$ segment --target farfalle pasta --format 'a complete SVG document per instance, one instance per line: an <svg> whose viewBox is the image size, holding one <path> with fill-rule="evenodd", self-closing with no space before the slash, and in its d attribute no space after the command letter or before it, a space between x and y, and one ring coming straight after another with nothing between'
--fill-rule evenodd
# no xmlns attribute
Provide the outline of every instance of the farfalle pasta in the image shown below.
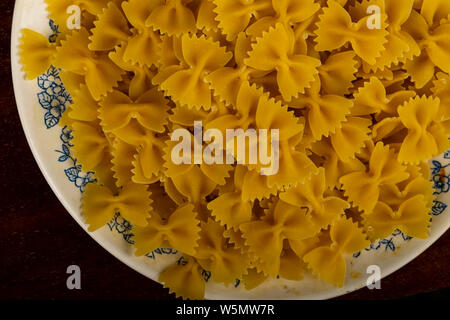
<svg viewBox="0 0 450 320"><path fill-rule="evenodd" d="M181 253L176 262L161 272L159 279L170 291L183 298L203 299L207 280L230 285L238 280L250 291L272 277L300 281L309 273L323 281L343 287L347 276L346 258L399 229L410 237L427 238L431 224L430 215L435 197L427 160L450 149L450 6L448 0L253 0L45 0L50 17L59 27L59 32L50 38L25 28L18 48L26 79L34 79L52 66L60 68L60 76L72 100L60 121L73 135L71 152L84 172L95 172L96 180L86 186L81 205L82 214L91 231L98 230L119 214L132 225L135 255L142 256L162 247L172 247ZM248 148L260 148L254 160L248 155L232 157L240 140L248 141ZM80 26L71 29L67 10L70 5L80 10ZM181 148L174 136L181 129L189 142ZM279 162L275 170L260 149L271 153ZM220 144L220 137L226 138L230 129L240 133ZM196 134L199 122L206 134L200 142ZM268 133L278 131L275 139Z"/></svg>
<svg viewBox="0 0 450 320"><path fill-rule="evenodd" d="M319 17L316 34L317 36L315 49L319 51L339 49L349 42L351 44L354 51L362 60L370 64L375 64L377 58L381 56L381 52L386 49L384 45L388 42L386 38L388 33L385 29L385 25L386 14L379 14L380 26L377 28L371 28L368 20L370 16L366 14L360 18L358 14L351 15L351 11L358 11L359 3L347 10L336 1L329 1L326 8L323 8L323 12Z"/></svg>
<svg viewBox="0 0 450 320"><path fill-rule="evenodd" d="M418 162L423 161L446 151L449 144L445 128L439 116L439 99L428 98L424 96L420 98L412 99L398 108L399 117L402 124L408 130L400 149L398 159L402 162Z"/></svg>
<svg viewBox="0 0 450 320"><path fill-rule="evenodd" d="M327 229L332 222L338 217L341 216L344 211L351 206L343 199L333 196L328 196L324 193L327 191L324 168L321 168L317 174L311 176L310 180L296 186L279 195L281 200L296 207L306 208L314 225L321 229Z"/></svg>
<svg viewBox="0 0 450 320"><path fill-rule="evenodd" d="M168 95L172 96L174 100L182 105L186 105L191 108L204 109L208 110L211 106L211 90L204 77L210 73L226 65L233 55L211 39L196 36L182 35L181 48L183 56L183 62L176 71L168 77L160 84L160 88ZM199 55L198 51L206 53L203 55Z"/></svg>
<svg viewBox="0 0 450 320"><path fill-rule="evenodd" d="M447 36L449 32L450 24L449 18L450 14L450 7L445 0L424 0L421 7L420 12L412 11L410 16L404 25L405 30L415 39L421 51L419 56L405 63L405 68L411 76L417 88L422 88L433 79L436 67L448 73L450 66L450 56L447 49L449 44L449 40Z"/></svg>
<svg viewBox="0 0 450 320"><path fill-rule="evenodd" d="M179 208L174 212L169 214L167 221L163 221L163 218L157 213L152 215L147 221L147 226L141 227L137 227L135 231L136 251L136 255L144 255L161 247L171 247L189 255L194 255L198 244L200 228L199 226L200 222L196 217L198 215L194 211L194 206L190 204Z"/></svg>
<svg viewBox="0 0 450 320"><path fill-rule="evenodd" d="M311 217L302 213L303 209L297 206L293 206L281 200L274 205L273 210L261 220L248 222L241 224L240 228L242 235L246 240L245 244L249 247L249 252L253 255L257 255L259 262L259 268L266 274L272 277L276 277L280 270L280 259L284 244L284 240L303 240L311 237L318 232L319 227L314 224Z"/></svg>
<svg viewBox="0 0 450 320"><path fill-rule="evenodd" d="M262 37L257 39L256 43L252 46L252 50L248 53L249 57L245 61L246 65L257 70L270 72L275 70L277 74L277 82L280 93L285 101L291 101L292 97L297 97L299 93L304 93L305 88L309 87L315 76L318 72L317 67L321 64L318 59L302 54L295 54L294 37L290 28L286 28L283 24L277 23L275 27L264 33Z"/></svg>
<svg viewBox="0 0 450 320"><path fill-rule="evenodd" d="M120 212L123 217L132 223L138 226L146 226L148 223L147 218L151 216L148 212L152 211L150 193L145 185L131 183L127 183L116 195L107 187L96 184L90 184L87 189L86 197L83 198L83 205L86 221L89 225L89 230L94 231L103 226L113 218L116 212Z"/></svg>
<svg viewBox="0 0 450 320"><path fill-rule="evenodd" d="M367 235L363 233L359 227L349 219L341 217L335 220L331 226L329 231L329 235L331 244L329 245L318 246L307 253L303 258L311 269L313 273L328 282L337 286L343 286L343 282L345 278L346 268L344 257L345 253L357 252L367 247L370 242L366 239Z"/></svg>

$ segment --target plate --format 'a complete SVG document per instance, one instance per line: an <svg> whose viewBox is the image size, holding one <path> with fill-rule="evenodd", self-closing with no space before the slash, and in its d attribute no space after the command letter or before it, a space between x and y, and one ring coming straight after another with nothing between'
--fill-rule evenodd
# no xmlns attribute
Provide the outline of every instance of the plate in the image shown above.
<svg viewBox="0 0 450 320"><path fill-rule="evenodd" d="M94 179L92 172L82 172L70 150L72 135L69 130L58 125L60 117L71 100L70 95L65 91L60 79L58 70L52 67L36 80L30 81L25 80L18 58L18 43L22 28L29 28L47 35L51 37L58 30L48 18L43 0L16 0L11 39L11 50L12 72L16 101L23 128L33 154L42 172L55 194L71 215L87 233L87 228L81 215L80 204L81 194L85 186ZM436 197L431 214L433 222L430 237L426 240L413 239L398 231L359 253L346 257L348 262L347 280L344 288L337 288L322 282L308 275L301 282L273 279L250 291L245 290L239 281L229 287L209 281L210 274L204 270L203 275L207 282L205 298L210 299L325 299L335 297L358 289L366 285L368 279L372 274L374 265L379 267L381 277L385 277L405 265L424 251L450 227L450 211L447 207L450 202L450 151L430 162ZM162 248L142 257L136 257L133 252L133 226L120 216L116 216L103 228L89 235L109 252L121 261L147 277L156 281L160 272L180 257L179 253L169 248ZM443 180L438 174L444 169L446 176Z"/></svg>

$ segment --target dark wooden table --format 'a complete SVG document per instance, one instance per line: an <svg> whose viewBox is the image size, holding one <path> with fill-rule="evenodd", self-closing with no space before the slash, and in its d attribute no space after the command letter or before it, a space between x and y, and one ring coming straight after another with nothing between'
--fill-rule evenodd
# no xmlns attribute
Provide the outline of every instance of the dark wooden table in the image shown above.
<svg viewBox="0 0 450 320"><path fill-rule="evenodd" d="M117 260L107 252L82 230L61 205L41 174L33 158L23 133L16 108L10 74L10 29L14 4L14 0L2 0L0 6L1 17L0 22L0 70L2 75L0 90L0 198L0 299L175 299L161 285L144 277ZM382 281L382 289L372 291L365 289L346 295L340 299L387 299L404 297L416 294L450 288L450 235L448 231L442 238L412 262ZM82 290L67 290L66 285L66 267L72 264L80 265L82 273Z"/></svg>

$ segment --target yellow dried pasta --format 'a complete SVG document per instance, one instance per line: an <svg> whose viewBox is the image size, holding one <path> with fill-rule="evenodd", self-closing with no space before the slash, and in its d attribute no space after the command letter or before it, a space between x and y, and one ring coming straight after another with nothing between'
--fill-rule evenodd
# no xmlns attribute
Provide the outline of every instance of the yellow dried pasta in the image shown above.
<svg viewBox="0 0 450 320"><path fill-rule="evenodd" d="M73 101L61 122L73 131L72 151L83 171L95 171L96 182L87 184L82 201L82 214L91 231L98 230L118 214L132 224L135 255L144 255L160 247L173 247L183 255L159 275L159 280L176 295L189 299L202 299L205 295L205 273L210 274L210 280L228 285L239 280L249 291L272 277L300 281L308 272L335 286L344 287L346 279L346 257L389 235L397 229L412 237L427 238L430 228L430 213L435 197L426 161L450 149L450 6L448 0L253 0L45 0L50 17L60 26L60 33L51 43L45 36L25 28L18 47L26 79L35 79L52 65L60 69L61 78ZM249 154L229 162L198 161L198 153L212 159L226 160L242 138L249 148L263 148L277 158L279 166L275 171L260 153L253 163ZM81 12L79 28L69 29L67 9L75 5ZM196 132L198 122L215 135L198 142ZM260 135L253 141L245 132L273 132L277 130L276 147L270 135ZM189 142L182 148L172 136L182 128ZM240 132L222 145L217 144L231 129ZM172 156L181 150L183 154L177 161Z"/></svg>

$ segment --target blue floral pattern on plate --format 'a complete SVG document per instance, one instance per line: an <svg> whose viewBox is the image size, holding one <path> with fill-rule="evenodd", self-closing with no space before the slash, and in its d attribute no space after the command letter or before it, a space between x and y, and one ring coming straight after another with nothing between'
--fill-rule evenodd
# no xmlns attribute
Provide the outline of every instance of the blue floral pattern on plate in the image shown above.
<svg viewBox="0 0 450 320"><path fill-rule="evenodd" d="M116 213L114 218L109 222L107 224L110 230L118 232L123 237L126 242L130 244L134 244L134 240L131 238L135 235L132 232L132 227L131 223L122 217L121 217L119 213Z"/></svg>
<svg viewBox="0 0 450 320"><path fill-rule="evenodd" d="M72 155L70 149L73 145L71 143L72 138L73 140L72 131L65 126L62 130L60 137L62 143L61 150L55 150L56 152L61 154L58 159L59 162L63 162L70 161L70 167L64 170L66 177L83 193L85 189L85 186L89 183L96 181L94 177L94 172L90 171L86 173L83 173L81 166L77 164L77 160Z"/></svg>
<svg viewBox="0 0 450 320"><path fill-rule="evenodd" d="M69 93L65 89L60 78L58 69L52 66L51 66L47 72L37 78L38 85L41 90L37 95L40 106L45 109L44 120L45 126L49 129L57 125L68 105L72 104L72 99Z"/></svg>
<svg viewBox="0 0 450 320"><path fill-rule="evenodd" d="M60 33L59 28L59 26L54 23L54 20L50 19L49 22L49 26L52 31L52 34L48 37L50 43L55 43L57 38Z"/></svg>
<svg viewBox="0 0 450 320"><path fill-rule="evenodd" d="M444 165L439 161L435 160L433 161L432 162L433 166L431 167L432 177L433 187L435 190L434 194L437 195L448 192L450 189L450 174L446 175L445 169L450 166L450 163L445 165Z"/></svg>

